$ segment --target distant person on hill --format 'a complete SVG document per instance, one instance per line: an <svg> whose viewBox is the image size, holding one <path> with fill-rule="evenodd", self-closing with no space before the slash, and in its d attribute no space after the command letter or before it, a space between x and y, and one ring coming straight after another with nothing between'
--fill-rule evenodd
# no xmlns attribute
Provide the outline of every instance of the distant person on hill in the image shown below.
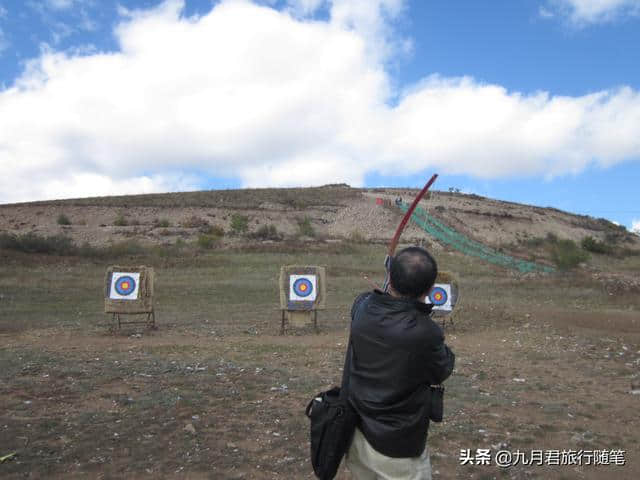
<svg viewBox="0 0 640 480"><path fill-rule="evenodd" d="M351 338L353 355L350 371L349 400L359 415L359 422L346 457L346 465L356 480L431 480L431 467L428 449L426 444L429 424L430 392L429 385L441 384L453 371L455 356L444 342L443 330L429 317L433 305L424 303L423 299L436 281L437 263L427 251L419 247L411 247L401 251L393 258L390 269L390 292L385 293L378 290L361 294L356 299L352 308Z"/></svg>

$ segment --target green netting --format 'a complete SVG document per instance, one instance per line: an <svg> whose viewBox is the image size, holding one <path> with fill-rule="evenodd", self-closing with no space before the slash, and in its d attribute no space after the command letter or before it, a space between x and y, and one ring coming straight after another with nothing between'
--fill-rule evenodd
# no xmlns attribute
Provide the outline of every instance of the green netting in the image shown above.
<svg viewBox="0 0 640 480"><path fill-rule="evenodd" d="M523 273L536 272L551 272L555 270L552 267L531 262L500 253L481 243L473 240L441 222L437 219L427 213L424 209L417 207L412 214L411 220L427 233L442 243L448 245L465 254L482 259L490 263L517 270ZM402 211L406 212L410 206L406 203L402 203L398 206Z"/></svg>

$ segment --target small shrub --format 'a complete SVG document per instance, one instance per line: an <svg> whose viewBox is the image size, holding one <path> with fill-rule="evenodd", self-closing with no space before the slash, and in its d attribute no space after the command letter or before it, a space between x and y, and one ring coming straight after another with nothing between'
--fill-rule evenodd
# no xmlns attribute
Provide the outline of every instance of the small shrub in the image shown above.
<svg viewBox="0 0 640 480"><path fill-rule="evenodd" d="M0 248L4 249L13 250L19 250L19 243L16 235L8 233L0 233Z"/></svg>
<svg viewBox="0 0 640 480"><path fill-rule="evenodd" d="M531 237L533 238L528 238L523 241L524 245L530 248L536 248L542 246L545 240L544 238L538 237Z"/></svg>
<svg viewBox="0 0 640 480"><path fill-rule="evenodd" d="M298 220L298 226L300 235L310 237L315 237L315 231L311 224L311 220L307 215L303 218Z"/></svg>
<svg viewBox="0 0 640 480"><path fill-rule="evenodd" d="M51 253L61 255L70 255L75 253L75 244L71 238L63 235L58 235L42 237L36 234L29 233L21 236L21 240L23 247L23 251L31 253Z"/></svg>
<svg viewBox="0 0 640 480"><path fill-rule="evenodd" d="M169 220L165 218L161 219L157 219L156 217L153 222L154 227L159 228L166 228L170 226L170 224Z"/></svg>
<svg viewBox="0 0 640 480"><path fill-rule="evenodd" d="M223 228L221 226L217 225L210 225L203 233L211 235L218 237L223 237L225 233Z"/></svg>
<svg viewBox="0 0 640 480"><path fill-rule="evenodd" d="M265 240L280 240L281 236L274 225L270 224L262 226L255 232L250 236L253 238Z"/></svg>
<svg viewBox="0 0 640 480"><path fill-rule="evenodd" d="M203 234L198 236L197 240L197 244L200 248L205 249L211 249L218 243L219 239L219 237L215 237L215 236Z"/></svg>
<svg viewBox="0 0 640 480"><path fill-rule="evenodd" d="M603 242L597 240L590 236L588 236L582 239L581 244L582 248L587 251L599 254L609 254L613 252L613 248L609 245Z"/></svg>
<svg viewBox="0 0 640 480"><path fill-rule="evenodd" d="M72 239L64 235L42 236L35 233L28 233L23 235L3 234L0 235L0 248L15 250L27 253L40 253L64 255L73 255L76 251L76 247Z"/></svg>
<svg viewBox="0 0 640 480"><path fill-rule="evenodd" d="M555 265L561 270L568 270L573 268L589 259L589 254L578 246L574 241L567 239L557 240L551 245L551 258Z"/></svg>
<svg viewBox="0 0 640 480"><path fill-rule="evenodd" d="M349 240L354 243L363 243L367 242L365 237L360 230L356 229L349 234Z"/></svg>
<svg viewBox="0 0 640 480"><path fill-rule="evenodd" d="M558 238L557 235L551 232L548 232L546 236L546 239L548 243L554 244L558 242Z"/></svg>
<svg viewBox="0 0 640 480"><path fill-rule="evenodd" d="M71 222L69 218L64 214L60 214L57 218L57 224L60 225L71 225Z"/></svg>
<svg viewBox="0 0 640 480"><path fill-rule="evenodd" d="M126 219L123 214L119 214L114 221L113 225L114 224L116 226L127 226L128 224L127 220Z"/></svg>
<svg viewBox="0 0 640 480"><path fill-rule="evenodd" d="M306 201L298 195L286 192L281 198L279 202L294 209L302 210L308 206L308 202Z"/></svg>
<svg viewBox="0 0 640 480"><path fill-rule="evenodd" d="M237 235L248 232L248 217L243 215L237 214L233 214L231 218L231 230L233 234Z"/></svg>

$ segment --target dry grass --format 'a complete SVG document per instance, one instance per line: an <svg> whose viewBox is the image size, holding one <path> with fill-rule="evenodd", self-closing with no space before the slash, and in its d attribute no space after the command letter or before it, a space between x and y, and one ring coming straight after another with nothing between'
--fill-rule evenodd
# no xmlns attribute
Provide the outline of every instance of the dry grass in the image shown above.
<svg viewBox="0 0 640 480"><path fill-rule="evenodd" d="M351 302L357 293L369 288L363 274L381 283L384 248L379 246L311 244L297 251L287 251L283 242L276 250L178 251L166 258L146 255L125 259L143 265L153 258L157 281L154 290L159 331L129 329L111 334L105 326L109 317L102 313L105 264L98 260L2 253L0 273L0 429L0 454L17 451L15 459L0 464L2 478L137 477L253 479L313 479L308 460L308 424L302 412L309 397L339 381ZM453 272L460 280L463 304L455 329L448 330L447 339L457 353L457 368L447 385L444 423L430 429L431 461L441 478L635 478L640 475L637 433L634 429L637 398L627 393L640 361L639 295L602 296L602 285L586 271L560 275L520 276L456 255L439 255L440 268ZM611 467L515 467L502 472L497 467L459 466L459 449L491 448L503 441L509 450L539 448L627 449L628 466L622 470ZM290 329L287 336L279 337L278 275L281 264L327 265L329 309L319 314L321 333L315 336L310 329ZM350 479L346 471L338 479Z"/></svg>
<svg viewBox="0 0 640 480"><path fill-rule="evenodd" d="M41 202L32 202L31 205L64 206L100 206L121 207L125 208L146 206L161 207L208 207L244 209L259 208L262 203L282 204L298 209L308 208L317 205L342 205L346 199L358 197L360 190L341 185L309 188L301 188L217 190L207 191L117 196L84 198Z"/></svg>

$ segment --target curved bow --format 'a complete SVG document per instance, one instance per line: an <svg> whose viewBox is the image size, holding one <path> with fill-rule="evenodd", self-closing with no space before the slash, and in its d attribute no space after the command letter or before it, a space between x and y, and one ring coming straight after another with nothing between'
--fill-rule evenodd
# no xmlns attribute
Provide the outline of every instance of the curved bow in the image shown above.
<svg viewBox="0 0 640 480"><path fill-rule="evenodd" d="M385 281L383 287L383 291L388 291L389 285L389 279L391 260L394 254L401 235L415 209L420 201L438 177L438 174L434 174L415 198L398 226L389 246L386 258L384 263L386 272Z"/></svg>

